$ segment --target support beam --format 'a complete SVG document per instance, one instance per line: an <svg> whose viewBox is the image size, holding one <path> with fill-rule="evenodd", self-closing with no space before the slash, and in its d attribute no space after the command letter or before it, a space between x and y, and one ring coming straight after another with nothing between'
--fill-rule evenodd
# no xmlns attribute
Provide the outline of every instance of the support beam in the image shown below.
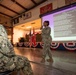
<svg viewBox="0 0 76 75"><path fill-rule="evenodd" d="M19 14L21 14L22 14L34 8L47 1L48 0L45 0L41 1L41 2L36 4L36 5L25 11ZM13 17L14 20L15 17L17 16ZM21 15L17 15L19 16Z"/></svg>
<svg viewBox="0 0 76 75"><path fill-rule="evenodd" d="M13 20L11 20L11 27L12 25L11 30L11 42L13 46L13 36L14 32L13 29L14 31L13 24Z"/></svg>
<svg viewBox="0 0 76 75"><path fill-rule="evenodd" d="M0 5L1 6L6 9L11 11L16 14L19 15L19 13L5 6L1 4Z"/></svg>
<svg viewBox="0 0 76 75"><path fill-rule="evenodd" d="M12 29L14 27L5 26L4 27L8 29Z"/></svg>
<svg viewBox="0 0 76 75"><path fill-rule="evenodd" d="M13 18L13 17L1 12L0 13L0 14L4 15L8 17Z"/></svg>
<svg viewBox="0 0 76 75"><path fill-rule="evenodd" d="M29 9L30 10L34 8L47 1L48 0L44 0L42 1L39 3L38 3L34 6Z"/></svg>
<svg viewBox="0 0 76 75"><path fill-rule="evenodd" d="M36 6L37 4L34 0L31 0Z"/></svg>
<svg viewBox="0 0 76 75"><path fill-rule="evenodd" d="M15 0L11 0L11 1L19 6L25 10L29 10L20 4Z"/></svg>

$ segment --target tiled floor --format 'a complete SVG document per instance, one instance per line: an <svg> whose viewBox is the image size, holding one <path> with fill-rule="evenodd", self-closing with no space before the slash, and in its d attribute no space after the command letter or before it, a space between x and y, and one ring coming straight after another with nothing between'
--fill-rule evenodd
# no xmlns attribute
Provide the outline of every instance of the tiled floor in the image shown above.
<svg viewBox="0 0 76 75"><path fill-rule="evenodd" d="M16 47L18 48L15 47L14 49L16 53L16 54L21 55L27 57L30 61L34 74L35 75L76 75L76 52L61 51L52 51L52 56L54 61L53 64L45 65L47 64L40 63L42 54L42 49L30 48L26 48Z"/></svg>

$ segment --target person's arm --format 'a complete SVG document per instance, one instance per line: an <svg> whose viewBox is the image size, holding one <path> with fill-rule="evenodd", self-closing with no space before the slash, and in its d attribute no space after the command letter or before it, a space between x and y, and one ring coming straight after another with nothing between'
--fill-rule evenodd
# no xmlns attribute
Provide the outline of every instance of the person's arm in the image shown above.
<svg viewBox="0 0 76 75"><path fill-rule="evenodd" d="M10 51L11 52L7 54L9 55L12 56L10 55L15 56L15 54L13 46L9 40L7 38L7 45Z"/></svg>
<svg viewBox="0 0 76 75"><path fill-rule="evenodd" d="M15 53L13 48L9 40L8 39L7 34L5 29L1 24L0 27L0 53L4 54L6 56L10 57L15 56Z"/></svg>
<svg viewBox="0 0 76 75"><path fill-rule="evenodd" d="M45 33L45 34L50 35L51 33L51 29L52 28L48 27Z"/></svg>

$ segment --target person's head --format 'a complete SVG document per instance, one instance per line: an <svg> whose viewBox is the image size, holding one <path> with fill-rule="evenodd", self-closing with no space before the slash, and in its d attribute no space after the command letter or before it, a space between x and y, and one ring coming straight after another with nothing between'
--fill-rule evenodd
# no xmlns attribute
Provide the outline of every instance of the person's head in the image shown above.
<svg viewBox="0 0 76 75"><path fill-rule="evenodd" d="M44 27L49 26L49 21L44 21L44 26L46 26Z"/></svg>

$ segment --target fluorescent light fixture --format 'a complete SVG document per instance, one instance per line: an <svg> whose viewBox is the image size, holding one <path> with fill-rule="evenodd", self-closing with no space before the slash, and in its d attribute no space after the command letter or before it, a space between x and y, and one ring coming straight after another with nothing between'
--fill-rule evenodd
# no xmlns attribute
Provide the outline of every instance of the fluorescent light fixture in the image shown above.
<svg viewBox="0 0 76 75"><path fill-rule="evenodd" d="M32 27L30 26L25 27L28 29Z"/></svg>

